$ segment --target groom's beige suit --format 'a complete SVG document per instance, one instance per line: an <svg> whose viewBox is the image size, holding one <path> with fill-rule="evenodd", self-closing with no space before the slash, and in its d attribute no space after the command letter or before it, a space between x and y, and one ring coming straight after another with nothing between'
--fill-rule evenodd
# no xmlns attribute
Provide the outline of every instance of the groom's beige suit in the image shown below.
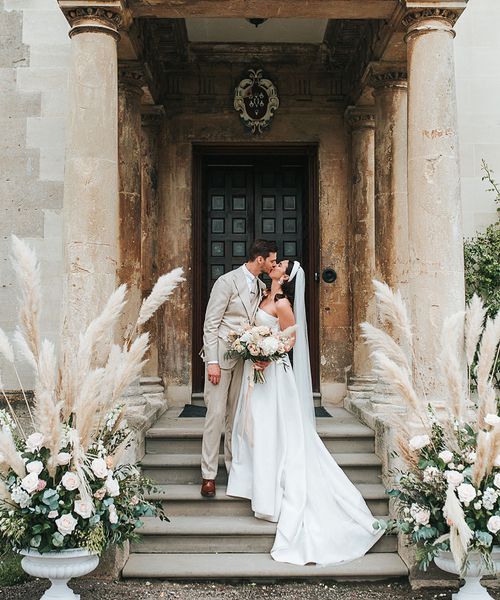
<svg viewBox="0 0 500 600"><path fill-rule="evenodd" d="M203 479L215 479L218 467L219 450L222 433L225 429L224 451L226 468L229 472L232 457L231 448L231 435L237 401L242 382L243 368L243 360L236 358L229 359L224 356L228 349L227 336L230 331L239 329L245 323L253 324L265 284L257 278L252 279L246 267L242 266L218 278L213 287L206 310L203 341L203 359L206 365L205 374L204 400L207 407L202 446L202 458L201 467ZM220 381L216 386L208 380L206 371L208 363L218 363L222 369Z"/></svg>

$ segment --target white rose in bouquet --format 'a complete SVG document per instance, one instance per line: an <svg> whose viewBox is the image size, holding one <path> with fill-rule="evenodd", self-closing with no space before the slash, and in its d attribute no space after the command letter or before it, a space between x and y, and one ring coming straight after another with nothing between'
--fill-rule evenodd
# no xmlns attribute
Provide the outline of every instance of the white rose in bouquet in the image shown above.
<svg viewBox="0 0 500 600"><path fill-rule="evenodd" d="M453 459L453 454L451 451L445 450L438 454L438 457L446 464L450 463Z"/></svg>
<svg viewBox="0 0 500 600"><path fill-rule="evenodd" d="M495 476L494 481L494 485L498 488L500 488L500 473L497 473Z"/></svg>
<svg viewBox="0 0 500 600"><path fill-rule="evenodd" d="M459 472L454 470L450 470L450 471L445 472L445 477L449 484L454 486L455 487L456 487L463 483L464 479L464 478L463 474Z"/></svg>
<svg viewBox="0 0 500 600"><path fill-rule="evenodd" d="M120 492L119 485L118 481L114 478L110 476L108 476L108 477L105 484L106 490L109 495L109 496L114 497L118 496Z"/></svg>
<svg viewBox="0 0 500 600"><path fill-rule="evenodd" d="M52 510L51 512L50 510L47 516L49 517L47 518L53 519L57 518L59 514L57 510Z"/></svg>
<svg viewBox="0 0 500 600"><path fill-rule="evenodd" d="M80 484L80 480L77 474L73 472L69 471L64 474L61 480L61 482L64 488L69 491L72 491L78 488Z"/></svg>
<svg viewBox="0 0 500 600"><path fill-rule="evenodd" d="M64 452L60 452L59 454L58 452L56 459L57 465L62 466L68 465L70 461L72 456L71 453Z"/></svg>
<svg viewBox="0 0 500 600"><path fill-rule="evenodd" d="M457 490L458 496L460 500L465 506L469 505L471 501L475 499L477 494L475 488L471 484L463 483L458 486Z"/></svg>
<svg viewBox="0 0 500 600"><path fill-rule="evenodd" d="M265 326L259 326L257 327L256 328L256 332L257 331L259 335L265 336L269 336L271 333L271 331L269 327Z"/></svg>
<svg viewBox="0 0 500 600"><path fill-rule="evenodd" d="M26 464L26 469L28 473L34 473L38 476L42 471L44 468L43 462L39 461L32 461Z"/></svg>
<svg viewBox="0 0 500 600"><path fill-rule="evenodd" d="M487 528L491 533L496 534L500 531L500 516L494 516L490 517L487 523Z"/></svg>
<svg viewBox="0 0 500 600"><path fill-rule="evenodd" d="M103 458L97 458L92 461L91 465L91 469L94 475L98 478L105 479L108 475L108 468L106 462Z"/></svg>
<svg viewBox="0 0 500 600"><path fill-rule="evenodd" d="M63 514L60 518L55 520L58 530L63 536L71 534L74 530L77 524L77 519L71 514Z"/></svg>
<svg viewBox="0 0 500 600"><path fill-rule="evenodd" d="M76 500L74 504L74 512L82 517L82 518L87 519L92 516L92 507L89 503L82 500Z"/></svg>
<svg viewBox="0 0 500 600"><path fill-rule="evenodd" d="M30 494L37 490L38 484L38 473L30 473L24 477L21 481L21 486L24 490Z"/></svg>
<svg viewBox="0 0 500 600"><path fill-rule="evenodd" d="M31 452L36 452L42 447L44 442L44 435L38 432L33 432L26 440L26 445L27 449Z"/></svg>
<svg viewBox="0 0 500 600"><path fill-rule="evenodd" d="M278 351L279 343L278 339L273 336L263 338L260 342L260 347L264 355L269 356L274 354Z"/></svg>
<svg viewBox="0 0 500 600"><path fill-rule="evenodd" d="M412 437L409 441L409 445L411 450L414 451L421 449L430 444L430 439L428 435L424 434L425 435L419 435Z"/></svg>

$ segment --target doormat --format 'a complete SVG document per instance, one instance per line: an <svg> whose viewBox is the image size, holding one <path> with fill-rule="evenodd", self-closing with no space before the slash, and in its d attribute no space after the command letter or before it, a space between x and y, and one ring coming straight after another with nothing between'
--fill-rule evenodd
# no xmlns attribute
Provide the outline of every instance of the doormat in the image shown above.
<svg viewBox="0 0 500 600"><path fill-rule="evenodd" d="M206 406L201 406L189 404L186 404L183 409L178 418L204 418L206 414ZM331 417L331 416L328 412L323 406L318 406L320 407L315 407L315 416L320 418Z"/></svg>

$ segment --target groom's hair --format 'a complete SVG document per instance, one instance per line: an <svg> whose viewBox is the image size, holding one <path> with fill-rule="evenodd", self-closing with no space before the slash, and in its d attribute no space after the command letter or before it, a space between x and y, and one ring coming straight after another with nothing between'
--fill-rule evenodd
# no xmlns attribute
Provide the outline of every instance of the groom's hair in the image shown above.
<svg viewBox="0 0 500 600"><path fill-rule="evenodd" d="M271 241L260 239L253 242L249 250L248 258L249 262L255 261L257 257L261 256L265 259L267 259L271 253L277 253L278 249L277 245L275 241Z"/></svg>

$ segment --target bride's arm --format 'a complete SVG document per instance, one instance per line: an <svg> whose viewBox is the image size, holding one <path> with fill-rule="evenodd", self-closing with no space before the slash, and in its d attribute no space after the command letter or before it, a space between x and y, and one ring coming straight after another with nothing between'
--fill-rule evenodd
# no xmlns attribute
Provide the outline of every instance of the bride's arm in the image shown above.
<svg viewBox="0 0 500 600"><path fill-rule="evenodd" d="M295 325L295 319L293 311L290 303L287 298L283 298L279 300L275 304L277 315L279 320L280 330L283 331L289 327ZM292 348L295 343L295 336L293 333L288 351Z"/></svg>

